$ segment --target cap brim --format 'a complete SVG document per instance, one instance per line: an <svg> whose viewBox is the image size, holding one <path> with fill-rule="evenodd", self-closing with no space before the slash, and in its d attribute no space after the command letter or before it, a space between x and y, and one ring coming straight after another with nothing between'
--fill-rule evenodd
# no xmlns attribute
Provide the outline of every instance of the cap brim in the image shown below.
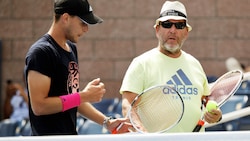
<svg viewBox="0 0 250 141"><path fill-rule="evenodd" d="M170 19L175 20L186 20L187 22L187 19L183 17L177 16L163 16L165 17L161 17L156 20L156 24L154 26L155 28L157 24L158 25L160 21L163 22L163 21L172 20ZM192 29L192 27L187 23L188 32L189 31L193 30Z"/></svg>
<svg viewBox="0 0 250 141"><path fill-rule="evenodd" d="M161 21L166 21L171 19L174 20L188 20L184 17L178 16L163 16L165 17L161 17L156 20Z"/></svg>
<svg viewBox="0 0 250 141"><path fill-rule="evenodd" d="M96 15L95 15L92 13L90 13L90 14L82 16L79 16L82 21L87 24L93 24L102 23L103 21L103 19L102 19Z"/></svg>

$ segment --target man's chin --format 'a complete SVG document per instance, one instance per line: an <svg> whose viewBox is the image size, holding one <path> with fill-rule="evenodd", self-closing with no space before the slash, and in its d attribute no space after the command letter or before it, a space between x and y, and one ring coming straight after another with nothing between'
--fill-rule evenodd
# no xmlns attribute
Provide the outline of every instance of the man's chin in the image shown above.
<svg viewBox="0 0 250 141"><path fill-rule="evenodd" d="M178 47L171 47L173 48L169 47L165 47L165 50L169 52L174 53L179 52L180 48Z"/></svg>

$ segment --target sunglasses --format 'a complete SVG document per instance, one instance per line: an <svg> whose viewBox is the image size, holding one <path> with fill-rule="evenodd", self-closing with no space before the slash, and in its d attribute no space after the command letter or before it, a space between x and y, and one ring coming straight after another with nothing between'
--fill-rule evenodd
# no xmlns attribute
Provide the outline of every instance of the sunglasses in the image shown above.
<svg viewBox="0 0 250 141"><path fill-rule="evenodd" d="M164 28L171 28L173 24L174 26L175 24L176 29L184 29L186 26L186 22L178 22L174 23L172 22L167 21L163 22L160 22L159 25L160 25Z"/></svg>

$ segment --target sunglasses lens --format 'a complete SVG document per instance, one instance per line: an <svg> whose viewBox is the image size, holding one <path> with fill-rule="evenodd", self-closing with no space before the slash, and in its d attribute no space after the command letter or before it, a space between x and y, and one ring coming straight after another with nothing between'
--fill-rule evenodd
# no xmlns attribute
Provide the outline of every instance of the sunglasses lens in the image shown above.
<svg viewBox="0 0 250 141"><path fill-rule="evenodd" d="M163 22L161 23L162 27L167 28L171 28L173 24L174 23L168 22Z"/></svg>
<svg viewBox="0 0 250 141"><path fill-rule="evenodd" d="M186 22L180 22L174 23L166 21L167 22L161 22L160 25L162 25L163 28L171 28L173 24L175 25L176 29L184 29L186 26Z"/></svg>
<svg viewBox="0 0 250 141"><path fill-rule="evenodd" d="M178 29L184 29L186 27L186 23L184 22L177 22L179 23L175 23L175 27Z"/></svg>

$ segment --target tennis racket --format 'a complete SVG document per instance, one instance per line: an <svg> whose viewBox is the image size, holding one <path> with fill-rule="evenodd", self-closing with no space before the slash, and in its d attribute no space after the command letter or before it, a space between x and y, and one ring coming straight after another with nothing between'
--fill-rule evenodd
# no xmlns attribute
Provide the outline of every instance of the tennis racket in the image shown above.
<svg viewBox="0 0 250 141"><path fill-rule="evenodd" d="M161 85L159 86L155 86L148 89L139 95L132 101L131 106L126 116L128 118L129 118L131 123L136 131L134 132L145 133L161 133L165 132L173 127L177 124L178 124L182 117L184 112L184 104L182 98L178 92L173 88L169 86L165 85ZM122 125L121 125L116 128L116 130L112 132L114 134L120 129ZM130 131L133 132L135 131Z"/></svg>
<svg viewBox="0 0 250 141"><path fill-rule="evenodd" d="M193 132L199 132L202 127L205 123L204 119L203 121L204 116L206 103L210 100L213 100L217 102L218 106L218 108L222 106L231 96L233 96L236 91L237 91L241 84L243 79L243 73L239 70L233 70L226 73L220 77L212 84L211 85L210 91L210 95L204 99L202 101L202 113L201 117L196 126L193 130Z"/></svg>

